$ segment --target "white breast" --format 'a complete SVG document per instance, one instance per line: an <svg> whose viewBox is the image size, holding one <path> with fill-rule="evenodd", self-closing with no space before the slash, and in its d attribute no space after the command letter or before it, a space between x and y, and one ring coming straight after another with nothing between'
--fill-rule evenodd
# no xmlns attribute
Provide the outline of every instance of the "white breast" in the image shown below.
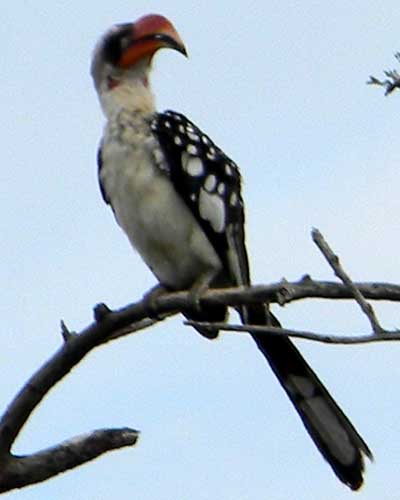
<svg viewBox="0 0 400 500"><path fill-rule="evenodd" d="M118 222L134 246L162 284L177 289L189 288L200 275L211 269L220 269L222 265L215 251L187 206L175 190L170 180L165 173L160 171L153 159L151 145L147 140L147 148L142 141L139 148L131 144L124 144L117 140L109 140L103 145L102 154L103 163L101 171L101 180Z"/></svg>

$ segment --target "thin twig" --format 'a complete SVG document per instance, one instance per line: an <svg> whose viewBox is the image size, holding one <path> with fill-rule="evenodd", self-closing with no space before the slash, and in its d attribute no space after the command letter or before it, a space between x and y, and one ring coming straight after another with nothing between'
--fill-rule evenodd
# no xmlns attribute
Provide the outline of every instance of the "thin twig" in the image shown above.
<svg viewBox="0 0 400 500"><path fill-rule="evenodd" d="M379 336L373 334L344 336L316 333L317 332L304 331L273 327L253 325L235 325L217 322L218 323L199 322L186 320L183 325L194 327L212 328L222 331L245 332L303 339L322 343L346 345L372 343L382 341L400 341L400 330L390 331L384 330Z"/></svg>
<svg viewBox="0 0 400 500"><path fill-rule="evenodd" d="M383 72L387 78L385 80L381 80L371 75L369 79L366 83L369 85L374 85L381 86L385 88L385 94L386 96L393 92L396 89L400 88L400 75L397 70L393 69L394 70L387 70ZM398 62L400 62L400 53L396 53L395 56Z"/></svg>
<svg viewBox="0 0 400 500"><path fill-rule="evenodd" d="M375 334L381 334L383 328L381 327L373 309L371 305L367 302L362 294L346 272L340 263L339 257L334 253L318 229L314 228L312 231L312 238L314 242L318 247L324 256L338 278L341 279L344 284L349 287L356 301L359 305L361 309L367 317Z"/></svg>
<svg viewBox="0 0 400 500"><path fill-rule="evenodd" d="M371 75L369 80L366 83L369 85L375 85L385 87L385 96L390 94L396 89L400 88L400 76L395 69L390 71L385 71L385 74L388 78L384 80L380 80L377 78Z"/></svg>

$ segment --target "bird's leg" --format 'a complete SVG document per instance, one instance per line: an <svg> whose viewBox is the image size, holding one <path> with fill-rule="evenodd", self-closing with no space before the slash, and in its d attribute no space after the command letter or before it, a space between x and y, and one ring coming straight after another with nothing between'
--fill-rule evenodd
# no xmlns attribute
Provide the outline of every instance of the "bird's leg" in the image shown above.
<svg viewBox="0 0 400 500"><path fill-rule="evenodd" d="M143 295L144 306L148 312L148 316L152 319L163 319L161 314L157 313L157 301L160 297L168 292L167 288L160 284L158 284L152 288L147 292Z"/></svg>
<svg viewBox="0 0 400 500"><path fill-rule="evenodd" d="M201 310L200 302L202 297L207 291L210 287L210 285L216 276L217 273L215 269L211 268L208 271L200 275L194 283L189 290L189 297L188 297L191 308L198 312Z"/></svg>
<svg viewBox="0 0 400 500"><path fill-rule="evenodd" d="M222 310L217 307L218 312L214 306L207 306L207 308L202 308L200 302L203 296L207 291L211 285L215 283L215 279L218 273L214 268L210 268L206 272L201 274L189 290L189 298L188 296L189 307L185 315L190 319L201 322L206 321L223 321L226 316L226 308L222 305ZM209 339L215 339L218 335L218 330L212 327L200 326L195 327L200 334Z"/></svg>

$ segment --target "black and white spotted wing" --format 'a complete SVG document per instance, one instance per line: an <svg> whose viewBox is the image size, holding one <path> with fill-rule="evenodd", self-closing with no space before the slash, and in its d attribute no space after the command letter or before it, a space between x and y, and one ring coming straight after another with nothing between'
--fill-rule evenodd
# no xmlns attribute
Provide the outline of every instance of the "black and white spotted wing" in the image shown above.
<svg viewBox="0 0 400 500"><path fill-rule="evenodd" d="M196 126L183 115L172 111L167 111L156 116L151 124L152 131L158 138L167 163L166 169L177 191L184 200L201 225L229 273L233 285L249 284L249 269L244 240L244 212L241 194L241 179L237 165L230 159Z"/></svg>

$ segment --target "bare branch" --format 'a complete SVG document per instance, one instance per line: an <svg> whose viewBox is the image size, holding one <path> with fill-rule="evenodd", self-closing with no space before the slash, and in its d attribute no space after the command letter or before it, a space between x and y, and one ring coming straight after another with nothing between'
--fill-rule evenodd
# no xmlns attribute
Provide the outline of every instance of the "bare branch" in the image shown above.
<svg viewBox="0 0 400 500"><path fill-rule="evenodd" d="M379 323L372 306L367 302L361 292L353 282L340 263L339 257L334 253L318 229L314 228L312 231L312 237L314 242L318 247L326 259L336 275L351 291L356 301L359 305L361 309L367 317L375 334L381 333L383 330Z"/></svg>
<svg viewBox="0 0 400 500"><path fill-rule="evenodd" d="M163 295L157 298L152 305L151 315L149 315L147 300L143 300L114 311L102 304L95 308L95 321L79 333L71 332L62 324L63 344L55 353L28 381L11 402L0 420L0 492L38 482L88 461L112 449L135 444L138 432L127 429L119 430L97 431L88 435L70 440L52 448L28 456L16 457L10 451L16 438L32 412L54 385L59 381L94 348L112 340L146 328L156 323L155 317L162 319L190 307L191 301L188 292L178 292ZM348 285L333 282L313 281L308 275L297 282L282 282L259 286L209 290L201 301L203 305L209 303L235 306L258 302L285 304L306 298L345 299L354 299L353 292ZM400 301L400 286L387 283L353 283L365 297L374 300ZM280 334L306 338L307 334L312 340L325 341L327 336L287 330L279 330ZM367 341L394 340L395 336L384 334ZM262 327L265 334L279 334L272 327ZM342 343L352 343L352 338L340 339ZM232 329L218 323L217 328ZM364 342L358 338L357 343Z"/></svg>
<svg viewBox="0 0 400 500"><path fill-rule="evenodd" d="M64 335L65 342L51 358L32 376L12 401L0 421L0 461L2 465L0 477L0 491L6 491L10 489L10 485L22 484L26 485L43 480L43 476L49 477L62 471L79 465L111 449L136 443L137 432L124 430L123 434L117 430L91 434L83 439L75 439L52 450L53 454L57 455L59 462L51 469L43 470L43 461L48 455L47 451L21 458L14 457L10 452L11 447L23 426L32 412L51 388L67 374L91 350L105 341L109 336L120 328L130 325L135 318L135 313L139 320L146 316L145 307L141 304L131 306L129 316L122 310L105 318L101 323L93 323L79 334L73 335ZM74 450L74 446L87 451L83 455L67 453L66 450ZM135 440L132 433L136 433Z"/></svg>
<svg viewBox="0 0 400 500"><path fill-rule="evenodd" d="M112 341L128 335L130 335L136 332L141 332L146 329L165 319L175 313L165 313L159 316L158 319L149 318L145 318L139 321L134 322L126 327L120 329L112 334L104 340L104 343Z"/></svg>
<svg viewBox="0 0 400 500"><path fill-rule="evenodd" d="M67 470L78 466L98 457L106 452L135 444L139 435L138 431L127 428L121 429L101 429L63 442L58 445L27 456L9 456L0 469L0 493L43 481Z"/></svg>
<svg viewBox="0 0 400 500"><path fill-rule="evenodd" d="M322 343L346 345L370 343L384 341L400 341L400 330L388 331L384 330L378 335L373 334L355 335L348 335L344 336L311 332L266 326L250 325L233 325L225 323L214 323L190 321L188 320L183 323L188 326L197 327L211 327L223 331L227 331L262 334L287 337L296 338L314 341Z"/></svg>

